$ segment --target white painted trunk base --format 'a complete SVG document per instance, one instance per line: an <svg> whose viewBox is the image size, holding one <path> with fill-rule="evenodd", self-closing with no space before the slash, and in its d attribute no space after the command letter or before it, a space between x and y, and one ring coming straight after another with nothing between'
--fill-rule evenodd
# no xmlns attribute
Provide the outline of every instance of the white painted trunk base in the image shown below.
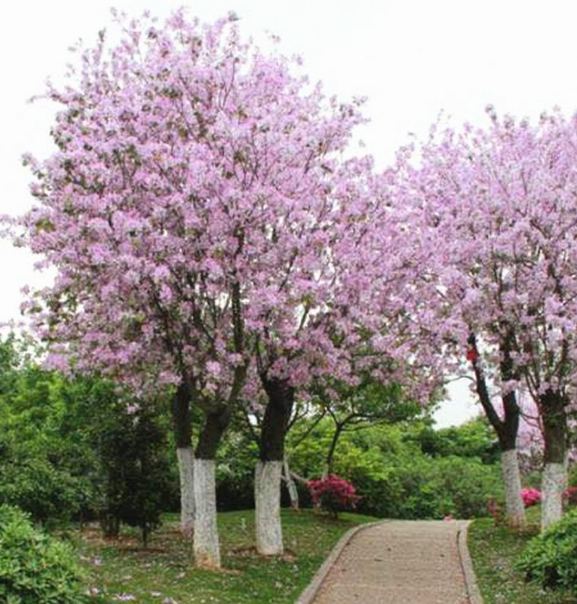
<svg viewBox="0 0 577 604"><path fill-rule="evenodd" d="M177 454L179 470L180 484L181 524L181 530L184 537L188 539L192 538L194 532L195 514L194 485L194 455L191 447L184 447L182 448L177 448Z"/></svg>
<svg viewBox="0 0 577 604"><path fill-rule="evenodd" d="M283 461L270 461L264 462L258 461L255 473L256 534L257 550L262 555L283 555L283 544L282 529L280 513L280 490L283 467Z"/></svg>
<svg viewBox="0 0 577 604"><path fill-rule="evenodd" d="M542 506L541 527L543 531L553 523L561 519L563 511L563 492L566 487L567 481L567 472L565 464L561 463L546 463L544 467L542 479Z"/></svg>
<svg viewBox="0 0 577 604"><path fill-rule="evenodd" d="M220 551L217 524L216 490L215 475L215 460L194 459L194 488L196 513L193 546L194 551L195 565L202 568L217 569L221 567Z"/></svg>
<svg viewBox="0 0 577 604"><path fill-rule="evenodd" d="M502 473L505 490L505 500L507 521L512 527L521 528L525 526L526 521L524 504L521 495L521 482L517 451L516 449L501 452Z"/></svg>

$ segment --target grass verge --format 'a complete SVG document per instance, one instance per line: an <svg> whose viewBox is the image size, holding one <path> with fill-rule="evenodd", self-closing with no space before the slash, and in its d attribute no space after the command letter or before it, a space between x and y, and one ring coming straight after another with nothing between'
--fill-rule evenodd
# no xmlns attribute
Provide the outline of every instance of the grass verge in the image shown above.
<svg viewBox="0 0 577 604"><path fill-rule="evenodd" d="M220 573L194 569L191 564L191 546L180 537L177 520L171 519L154 534L147 549L141 548L135 534L127 533L114 542L103 540L96 530L86 530L80 535L79 548L85 564L89 570L89 584L87 588L93 595L90 601L96 604L114 604L118 602L133 602L137 604L292 604L310 580L340 537L349 529L359 524L376 520L371 517L354 514L342 514L337 521L308 510L297 512L283 509L283 529L286 552L283 557L266 559L256 554L254 547L254 511L231 512L219 514L219 526L224 568Z"/></svg>
<svg viewBox="0 0 577 604"><path fill-rule="evenodd" d="M525 582L522 574L514 568L514 564L530 539L539 532L539 507L528 510L528 529L522 533L514 532L504 526L495 525L493 519L476 519L469 528L468 545L484 604L577 604L577 598L564 592L543 591L538 584Z"/></svg>

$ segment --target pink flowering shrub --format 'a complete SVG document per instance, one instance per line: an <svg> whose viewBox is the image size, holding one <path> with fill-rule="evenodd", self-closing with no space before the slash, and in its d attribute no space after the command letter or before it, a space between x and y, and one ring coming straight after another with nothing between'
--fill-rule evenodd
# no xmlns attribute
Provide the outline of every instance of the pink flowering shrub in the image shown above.
<svg viewBox="0 0 577 604"><path fill-rule="evenodd" d="M335 518L337 517L338 512L355 508L360 498L356 493L355 488L350 482L336 475L329 475L329 476L314 480L308 481L308 487L314 504L319 506Z"/></svg>
<svg viewBox="0 0 577 604"><path fill-rule="evenodd" d="M521 495L525 507L530 507L540 503L541 499L541 494L539 490L535 488L522 488L521 491Z"/></svg>
<svg viewBox="0 0 577 604"><path fill-rule="evenodd" d="M563 493L563 499L566 505L571 506L577 506L577 486L569 486Z"/></svg>

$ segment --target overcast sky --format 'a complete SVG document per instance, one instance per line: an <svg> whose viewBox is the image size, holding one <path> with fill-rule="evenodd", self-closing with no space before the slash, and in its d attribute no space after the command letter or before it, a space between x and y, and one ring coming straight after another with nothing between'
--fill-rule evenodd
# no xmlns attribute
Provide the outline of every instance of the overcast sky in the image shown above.
<svg viewBox="0 0 577 604"><path fill-rule="evenodd" d="M567 0L297 0L201 0L188 3L191 14L210 21L233 11L238 15L243 33L263 41L267 31L280 36L283 54L301 54L312 80L322 80L326 91L348 101L353 96L368 96L365 112L371 122L358 133L381 168L391 161L396 149L407 141L410 132L423 135L442 110L458 124L464 121L483 123L485 106L492 103L500 113L508 112L533 118L557 105L569 115L577 110L577 78L575 74L577 3ZM48 103L27 104L27 98L43 92L47 76L59 81L71 56L67 49L79 38L90 44L100 30L110 24L110 4L101 0L88 2L62 0L5 2L0 10L3 26L0 38L1 108L0 176L1 180L0 214L19 214L31 206L28 190L29 175L19 159L27 150L42 158L51 152L49 132L54 110ZM19 317L20 288L27 283L39 284L41 277L33 271L31 254L0 241L0 322ZM457 423L474 413L474 406L466 400L466 387L452 388L452 400L445 404L437 416L441 425ZM115 2L116 7L136 16L147 9L160 17L183 4L172 0L132 0Z"/></svg>

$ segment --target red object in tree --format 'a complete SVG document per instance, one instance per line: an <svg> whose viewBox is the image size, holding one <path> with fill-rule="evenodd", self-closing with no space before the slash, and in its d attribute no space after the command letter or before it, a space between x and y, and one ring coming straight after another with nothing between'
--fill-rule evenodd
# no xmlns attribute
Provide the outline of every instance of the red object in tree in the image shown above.
<svg viewBox="0 0 577 604"><path fill-rule="evenodd" d="M470 347L472 348L468 348L466 356L467 360L473 363L477 360L478 356L479 356L477 351L476 348Z"/></svg>

